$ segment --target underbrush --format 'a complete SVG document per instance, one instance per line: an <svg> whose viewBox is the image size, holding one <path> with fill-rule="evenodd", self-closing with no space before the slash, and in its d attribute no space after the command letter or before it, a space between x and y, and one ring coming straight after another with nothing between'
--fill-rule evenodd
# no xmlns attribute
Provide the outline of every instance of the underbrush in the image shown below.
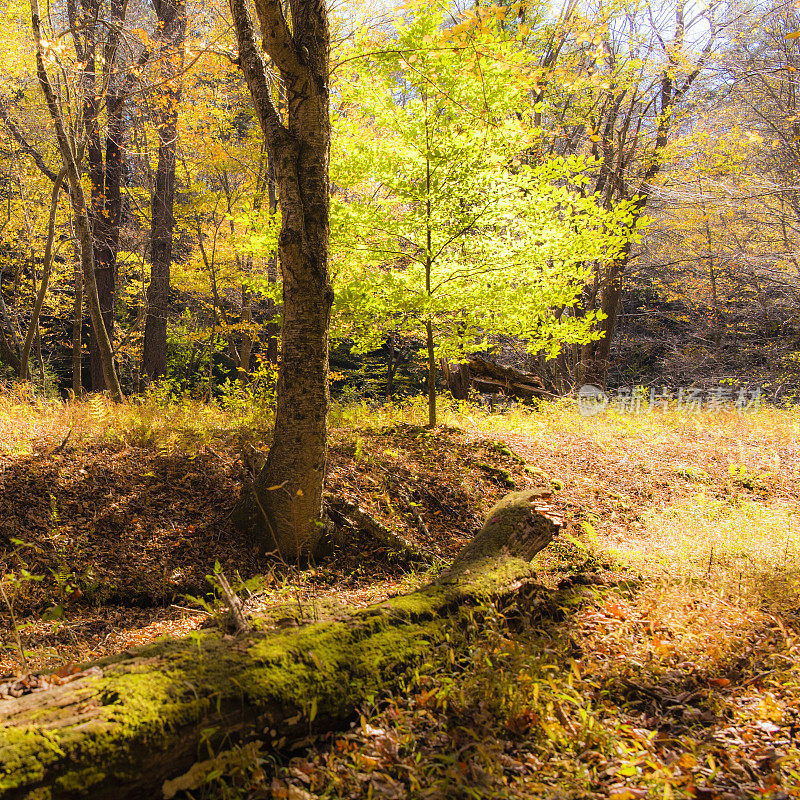
<svg viewBox="0 0 800 800"><path fill-rule="evenodd" d="M249 389L233 383L219 400L210 402L187 395L174 393L168 384L155 384L146 394L115 404L103 395L91 395L84 400L43 400L30 396L24 387L0 394L0 450L21 456L36 451L53 451L67 444L74 446L103 443L126 444L156 449L195 452L203 447L235 441L249 441L261 439L271 430L273 410L269 397L262 397L257 387Z"/></svg>

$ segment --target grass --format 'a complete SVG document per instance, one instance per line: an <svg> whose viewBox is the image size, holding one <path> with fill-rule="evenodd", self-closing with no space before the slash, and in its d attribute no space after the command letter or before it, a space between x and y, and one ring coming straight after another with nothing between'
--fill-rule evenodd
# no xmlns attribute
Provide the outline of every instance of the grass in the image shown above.
<svg viewBox="0 0 800 800"><path fill-rule="evenodd" d="M192 452L204 446L229 441L262 437L271 424L271 411L267 409L248 409L241 406L232 411L217 404L188 398L170 399L155 395L117 404L100 395L93 395L85 400L60 401L32 401L24 390L0 394L0 451L26 455L36 449L41 451L54 450L68 437L71 444L122 443L170 451L177 449Z"/></svg>
<svg viewBox="0 0 800 800"><path fill-rule="evenodd" d="M399 690L375 698L361 709L354 727L291 757L277 758L255 742L210 756L206 772L186 798L383 797L642 798L735 798L800 796L800 512L800 411L765 408L755 414L686 415L671 411L639 416L614 413L587 418L566 402L490 415L464 404L440 403L440 423L462 429L468 442L503 441L512 453L503 464L534 480L562 485L556 502L566 521L566 533L537 561L546 590L524 607L480 610L469 615L450 641L432 648L429 661L401 679ZM255 418L247 408L158 399L113 406L99 397L84 402L36 404L21 395L0 395L0 452L9 464L31 453L55 452L68 434L78 448L102 444L188 452L268 440L268 413ZM425 425L428 413L422 400L399 406L333 405L329 418L333 440L349 442L334 458L336 471L351 468L364 477L360 489L387 523L395 505L381 487L384 473L397 474L411 462L411 442L399 432L378 436L380 426ZM362 604L417 585L420 575L382 575L342 584L321 564L311 571L269 578L251 600L251 609L269 616L282 606L315 609L337 601ZM476 480L459 474L458 456L450 454L445 467L452 486ZM411 472L420 472L429 457L420 449ZM182 624L167 632L180 633L192 625Z"/></svg>

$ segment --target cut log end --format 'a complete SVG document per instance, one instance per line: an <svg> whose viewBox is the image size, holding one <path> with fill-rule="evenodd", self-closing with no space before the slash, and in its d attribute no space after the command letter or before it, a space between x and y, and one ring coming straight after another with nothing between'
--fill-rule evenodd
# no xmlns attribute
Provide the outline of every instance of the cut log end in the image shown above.
<svg viewBox="0 0 800 800"><path fill-rule="evenodd" d="M461 573L477 562L490 562L506 555L529 561L557 535L564 522L549 502L553 492L545 489L532 489L512 493L504 497L490 509L483 527L469 543L459 552L449 570L450 575Z"/></svg>

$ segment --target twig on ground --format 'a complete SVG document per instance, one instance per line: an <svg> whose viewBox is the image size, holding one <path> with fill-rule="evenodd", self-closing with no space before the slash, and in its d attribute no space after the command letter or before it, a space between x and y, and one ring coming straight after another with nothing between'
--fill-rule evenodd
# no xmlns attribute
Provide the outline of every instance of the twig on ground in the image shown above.
<svg viewBox="0 0 800 800"><path fill-rule="evenodd" d="M222 590L223 597L230 612L230 618L237 633L250 630L250 626L243 613L243 602L232 589L226 577L223 572L219 571L214 573L214 578Z"/></svg>

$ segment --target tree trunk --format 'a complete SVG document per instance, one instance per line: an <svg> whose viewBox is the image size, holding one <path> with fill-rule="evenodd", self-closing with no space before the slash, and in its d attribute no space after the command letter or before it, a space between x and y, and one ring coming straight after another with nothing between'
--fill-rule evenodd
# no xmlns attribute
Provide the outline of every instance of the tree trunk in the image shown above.
<svg viewBox="0 0 800 800"><path fill-rule="evenodd" d="M446 358L441 358L440 362L442 373L446 382L451 395L456 400L467 400L469 396L469 391L471 383L470 378L470 369L468 364L464 363L449 363Z"/></svg>
<svg viewBox="0 0 800 800"><path fill-rule="evenodd" d="M242 295L241 313L240 320L242 327L238 370L240 380L243 384L248 382L251 365L254 340L253 341L252 326L253 321L252 310L252 296L246 285L243 284L241 289Z"/></svg>
<svg viewBox="0 0 800 800"><path fill-rule="evenodd" d="M266 348L267 360L274 365L278 365L278 341L280 328L275 319L279 313L277 305L271 297L268 302L267 321L264 328L267 343ZM267 153L268 164L267 169L267 185L270 217L274 218L278 210L277 191L274 170L273 158ZM273 251L268 258L267 273L269 283L273 285L277 284L278 276L278 251Z"/></svg>
<svg viewBox="0 0 800 800"><path fill-rule="evenodd" d="M397 334L393 331L389 336L387 347L388 351L387 362L387 370L385 398L387 403L392 401L394 386L394 378L397 367L397 363L395 359L395 349Z"/></svg>
<svg viewBox="0 0 800 800"><path fill-rule="evenodd" d="M74 276L73 327L72 336L72 381L73 393L76 398L80 398L83 394L82 375L82 339L83 317L83 279L80 268L79 254L76 253Z"/></svg>
<svg viewBox="0 0 800 800"><path fill-rule="evenodd" d="M2 272L0 272L0 324L0 358L0 362L5 363L13 369L15 374L19 375L21 363L20 359L21 347L14 322L9 312L2 294Z"/></svg>
<svg viewBox="0 0 800 800"><path fill-rule="evenodd" d="M108 91L106 99L108 114L108 130L105 140L105 159L103 152L96 111L87 126L87 156L91 186L91 225L95 278L103 323L108 340L113 342L113 330L117 259L121 221L122 144L124 136L123 98L119 93ZM98 335L93 329L90 345L90 367L93 392L108 388L104 374L103 357ZM98 100L93 96L90 105L94 105Z"/></svg>
<svg viewBox="0 0 800 800"><path fill-rule="evenodd" d="M426 335L427 365L428 410L429 416L428 427L435 428L437 423L436 394L436 364L432 322L427 319L425 323Z"/></svg>
<svg viewBox="0 0 800 800"><path fill-rule="evenodd" d="M167 317L174 220L173 212L176 166L178 109L182 92L182 80L175 78L182 74L184 59L184 46L186 26L186 11L185 0L157 0L155 6L159 21L157 37L162 41L161 60L161 95L155 99L159 148L157 171L152 199L151 244L151 278L147 293L147 312L144 338L143 371L150 382L164 375L166 370Z"/></svg>
<svg viewBox="0 0 800 800"><path fill-rule="evenodd" d="M196 761L206 738L213 747L253 731L276 751L301 743L317 731L335 728L351 718L361 700L393 684L405 670L421 662L459 619L463 609L490 600L523 599L536 583L530 559L551 541L561 525L547 502L547 492L531 491L511 494L492 509L482 530L460 553L449 570L425 588L338 619L304 625L292 631L248 632L232 638L215 632L179 641L158 642L135 652L104 659L68 679L45 676L38 683L43 690L0 701L0 793L8 800L38 796L119 800L163 797L165 782L186 772Z"/></svg>
<svg viewBox="0 0 800 800"><path fill-rule="evenodd" d="M65 125L53 87L45 67L45 47L42 39L38 0L31 0L31 11L32 27L36 48L37 75L53 122L62 162L66 172L75 223L75 232L80 246L81 264L94 335L100 351L104 381L114 401L121 401L123 396L114 365L112 346L104 325L95 276L92 231L76 155Z"/></svg>
<svg viewBox="0 0 800 800"><path fill-rule="evenodd" d="M266 464L238 505L236 517L242 528L255 534L264 550L276 550L285 558L294 560L314 551L321 534L322 494L327 448L326 421L328 402L328 334L333 294L328 273L330 124L329 119L329 30L325 4L312 0L300 0L292 5L292 26L290 31L279 0L257 0L255 5L261 24L263 47L281 73L287 95L286 121L282 120L272 102L265 63L255 42L252 20L243 0L231 0L232 16L239 47L239 59L273 163L281 216L279 252L283 283L283 325L274 434Z"/></svg>
<svg viewBox="0 0 800 800"><path fill-rule="evenodd" d="M28 363L35 336L38 329L39 319L49 285L53 261L53 250L55 235L55 226L59 195L65 174L63 167L55 180L52 192L48 224L48 232L45 249L44 264L40 287L37 293L29 325L20 360L19 376L23 381L29 378L29 367Z"/></svg>
<svg viewBox="0 0 800 800"><path fill-rule="evenodd" d="M600 294L600 308L605 317L598 323L598 328L602 333L602 339L588 343L583 360L583 372L578 376L580 384L587 383L605 387L609 368L612 341L616 327L622 293L622 283L626 270L628 258L612 261L607 269L605 281Z"/></svg>

